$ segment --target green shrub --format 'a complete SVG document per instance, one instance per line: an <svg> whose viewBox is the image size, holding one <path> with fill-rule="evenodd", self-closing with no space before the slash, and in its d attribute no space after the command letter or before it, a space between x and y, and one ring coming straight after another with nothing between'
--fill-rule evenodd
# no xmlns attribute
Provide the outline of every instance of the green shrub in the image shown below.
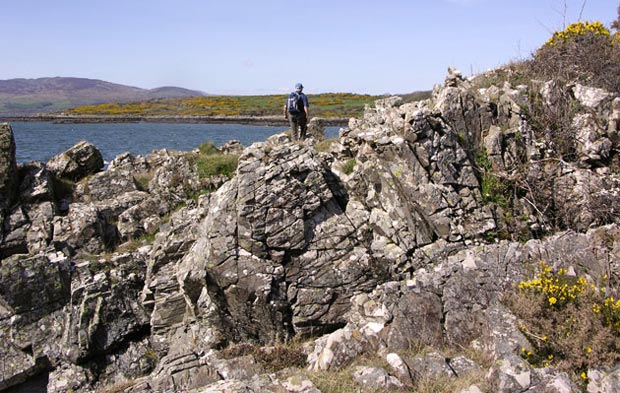
<svg viewBox="0 0 620 393"><path fill-rule="evenodd" d="M207 155L222 154L212 141L208 141L203 143L198 147L198 149L202 155Z"/></svg>
<svg viewBox="0 0 620 393"><path fill-rule="evenodd" d="M476 163L477 169L480 174L481 191L483 199L485 203L491 203L504 208L508 206L510 188L508 184L492 172L492 164L485 150L480 150L476 156Z"/></svg>

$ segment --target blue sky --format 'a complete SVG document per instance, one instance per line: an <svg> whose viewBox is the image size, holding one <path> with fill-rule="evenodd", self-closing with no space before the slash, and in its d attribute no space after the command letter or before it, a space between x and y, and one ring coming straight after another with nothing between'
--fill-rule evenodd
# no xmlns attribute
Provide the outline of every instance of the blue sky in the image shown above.
<svg viewBox="0 0 620 393"><path fill-rule="evenodd" d="M101 0L1 0L2 25L0 79L70 76L98 79L145 88L174 85L216 94L270 94L288 92L298 80L304 84L306 93L349 92L376 94L408 92L431 89L435 83L442 83L448 66L453 65L467 75L483 71L528 56L556 30L576 20L599 20L608 25L617 15L618 0L337 0Z"/></svg>

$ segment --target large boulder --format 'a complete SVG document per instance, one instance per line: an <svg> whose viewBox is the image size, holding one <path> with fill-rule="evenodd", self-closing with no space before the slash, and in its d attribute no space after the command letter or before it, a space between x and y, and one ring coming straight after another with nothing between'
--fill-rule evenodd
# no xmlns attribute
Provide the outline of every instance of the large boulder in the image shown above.
<svg viewBox="0 0 620 393"><path fill-rule="evenodd" d="M58 177L75 181L79 180L89 175L96 173L103 167L104 163L102 155L100 151L95 146L88 142L84 141L80 141L66 151L55 156L50 159L47 164L47 169Z"/></svg>

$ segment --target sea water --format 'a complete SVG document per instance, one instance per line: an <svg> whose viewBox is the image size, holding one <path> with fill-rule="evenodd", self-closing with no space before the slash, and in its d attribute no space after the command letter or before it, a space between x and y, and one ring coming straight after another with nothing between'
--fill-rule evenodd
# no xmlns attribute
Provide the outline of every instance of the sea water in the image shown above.
<svg viewBox="0 0 620 393"><path fill-rule="evenodd" d="M136 155L144 155L159 149L188 151L209 140L219 147L231 140L238 140L245 146L265 140L270 136L288 130L287 126L265 126L230 124L188 124L166 123L107 123L85 124L59 124L48 122L11 122L16 144L16 162L40 161L45 162L52 157L66 150L79 141L85 140L96 146L101 152L107 163L117 155L126 152ZM330 138L338 135L339 127L326 127L326 137Z"/></svg>

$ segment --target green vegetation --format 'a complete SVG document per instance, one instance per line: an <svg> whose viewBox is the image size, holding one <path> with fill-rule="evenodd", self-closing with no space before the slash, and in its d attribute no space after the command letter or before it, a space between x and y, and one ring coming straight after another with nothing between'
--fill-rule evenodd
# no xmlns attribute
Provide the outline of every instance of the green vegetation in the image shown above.
<svg viewBox="0 0 620 393"><path fill-rule="evenodd" d="M486 203L490 203L504 208L508 206L509 196L508 194L509 188L505 182L492 172L492 164L488 156L486 151L483 150L478 153L476 159L477 168L480 174L481 182L481 191L483 199Z"/></svg>
<svg viewBox="0 0 620 393"><path fill-rule="evenodd" d="M64 111L68 115L113 116L282 116L283 108L287 95L267 95L265 96L207 96L184 98L156 99L142 102L118 103L110 103L97 105L83 106ZM325 93L316 95L308 95L311 107L312 116L327 117L349 117L360 116L363 112L365 105L373 103L382 96L376 96L345 93Z"/></svg>
<svg viewBox="0 0 620 393"><path fill-rule="evenodd" d="M543 367L553 366L557 369L571 373L575 380L587 380L587 368L611 365L620 359L620 301L609 294L608 276L601 277L602 282L598 286L582 277L568 274L566 269L554 270L541 261L539 272L532 280L520 282L508 300L509 305L522 322L520 328L529 341L530 347L521 349L521 356L534 366Z"/></svg>
<svg viewBox="0 0 620 393"><path fill-rule="evenodd" d="M221 153L212 142L205 142L199 146L199 153L194 157L198 175L202 179L204 179L212 176L223 175L229 177L229 178L233 176L238 164L238 156L234 155L226 155Z"/></svg>
<svg viewBox="0 0 620 393"><path fill-rule="evenodd" d="M342 170L346 175L350 175L353 171L356 165L356 160L357 159L353 158L344 163Z"/></svg>

